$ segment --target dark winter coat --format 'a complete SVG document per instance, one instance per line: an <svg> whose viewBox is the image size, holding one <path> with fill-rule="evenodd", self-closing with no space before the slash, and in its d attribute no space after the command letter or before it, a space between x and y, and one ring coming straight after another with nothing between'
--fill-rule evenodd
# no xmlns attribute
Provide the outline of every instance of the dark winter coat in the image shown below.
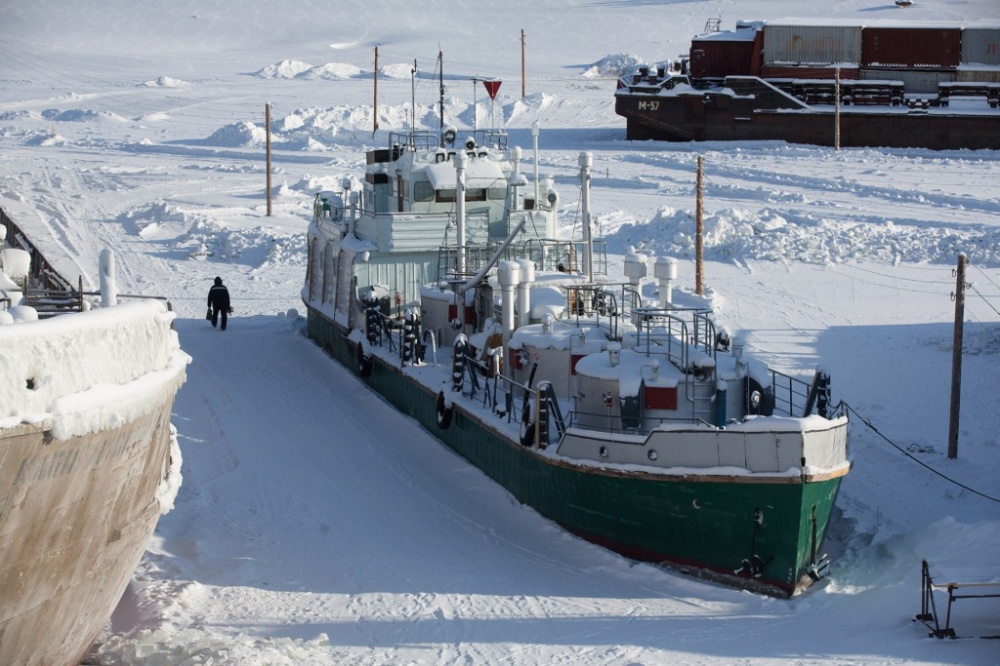
<svg viewBox="0 0 1000 666"><path fill-rule="evenodd" d="M209 292L207 305L217 311L228 312L230 305L230 299L228 289L221 282L212 286Z"/></svg>

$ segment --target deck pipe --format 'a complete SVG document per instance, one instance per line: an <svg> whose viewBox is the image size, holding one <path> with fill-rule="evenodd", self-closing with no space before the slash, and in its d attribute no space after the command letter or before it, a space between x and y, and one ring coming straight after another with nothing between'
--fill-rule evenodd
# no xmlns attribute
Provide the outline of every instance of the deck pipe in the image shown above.
<svg viewBox="0 0 1000 666"><path fill-rule="evenodd" d="M118 299L117 286L114 279L115 269L115 258L113 253L108 249L104 249L100 252L99 259L101 299L101 305L103 308L112 307L118 304Z"/></svg>
<svg viewBox="0 0 1000 666"><path fill-rule="evenodd" d="M454 158L456 170L456 209L458 254L457 273L460 277L466 273L466 258L465 243L466 221L465 181L466 155L462 152L457 152Z"/></svg>
<svg viewBox="0 0 1000 666"><path fill-rule="evenodd" d="M514 294L515 290L521 282L521 266L519 261L504 261L499 264L497 271L497 279L501 288L502 323L501 321L503 348L506 349L514 330L515 324L514 309Z"/></svg>
<svg viewBox="0 0 1000 666"><path fill-rule="evenodd" d="M584 251L584 258L583 273L588 281L594 281L593 266L593 251L590 204L591 170L593 163L593 155L589 152L581 152L578 159L578 163L581 168L580 172L581 186L581 218L583 229Z"/></svg>
<svg viewBox="0 0 1000 666"><path fill-rule="evenodd" d="M519 259L520 269L520 283L518 286L517 328L530 325L531 305L531 299L530 294L531 288L531 284L535 282L535 269L534 262L528 258Z"/></svg>

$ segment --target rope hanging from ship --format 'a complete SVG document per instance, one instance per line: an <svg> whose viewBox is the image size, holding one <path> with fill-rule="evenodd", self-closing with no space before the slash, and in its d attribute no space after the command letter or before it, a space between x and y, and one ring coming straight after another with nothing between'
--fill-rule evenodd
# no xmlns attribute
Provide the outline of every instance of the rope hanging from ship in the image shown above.
<svg viewBox="0 0 1000 666"><path fill-rule="evenodd" d="M881 432L869 420L844 401L844 407L875 433L890 445L908 458L912 460L936 475L960 487L961 488L990 501L1000 503L1000 499L988 495L972 488L940 472L917 458L908 451L894 442Z"/></svg>

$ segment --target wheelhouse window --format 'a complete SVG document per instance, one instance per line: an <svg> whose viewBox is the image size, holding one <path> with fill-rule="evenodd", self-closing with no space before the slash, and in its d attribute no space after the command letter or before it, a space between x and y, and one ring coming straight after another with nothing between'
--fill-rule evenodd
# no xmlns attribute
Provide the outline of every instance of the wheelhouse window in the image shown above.
<svg viewBox="0 0 1000 666"><path fill-rule="evenodd" d="M487 189L487 197L491 200L502 200L506 198L507 192L506 187L492 187Z"/></svg>
<svg viewBox="0 0 1000 666"><path fill-rule="evenodd" d="M435 193L431 184L429 181L417 181L413 183L413 193L414 201L419 202L429 202L435 200Z"/></svg>
<svg viewBox="0 0 1000 666"><path fill-rule="evenodd" d="M465 193L465 200L468 202L478 202L487 200L488 192L491 199L499 198L500 199L504 198L505 192L500 190L502 196L496 197L492 195L492 189L488 190L484 188L468 188ZM456 189L443 189L435 191L435 200L438 202L456 202Z"/></svg>

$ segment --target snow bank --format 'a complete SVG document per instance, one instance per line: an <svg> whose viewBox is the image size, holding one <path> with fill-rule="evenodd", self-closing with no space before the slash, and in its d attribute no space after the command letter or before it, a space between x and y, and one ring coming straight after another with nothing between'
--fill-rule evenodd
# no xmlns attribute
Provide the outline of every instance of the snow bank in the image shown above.
<svg viewBox="0 0 1000 666"><path fill-rule="evenodd" d="M850 260L892 263L902 260L911 262L952 263L959 252L964 251L972 263L990 266L1000 264L1000 232L994 227L973 227L964 229L895 223L888 219L857 222L822 217L813 213L765 208L758 211L730 208L706 214L703 225L705 259L723 261L735 258L769 261L796 261L814 264L831 264ZM650 253L665 256L692 258L694 254L695 211L663 207L647 222L625 223L606 237L609 250L620 254L629 246L642 242Z"/></svg>
<svg viewBox="0 0 1000 666"><path fill-rule="evenodd" d="M581 76L588 79L592 78L619 77L632 72L640 66L647 64L645 60L631 53L620 53L618 54L610 54L592 64L583 72Z"/></svg>

